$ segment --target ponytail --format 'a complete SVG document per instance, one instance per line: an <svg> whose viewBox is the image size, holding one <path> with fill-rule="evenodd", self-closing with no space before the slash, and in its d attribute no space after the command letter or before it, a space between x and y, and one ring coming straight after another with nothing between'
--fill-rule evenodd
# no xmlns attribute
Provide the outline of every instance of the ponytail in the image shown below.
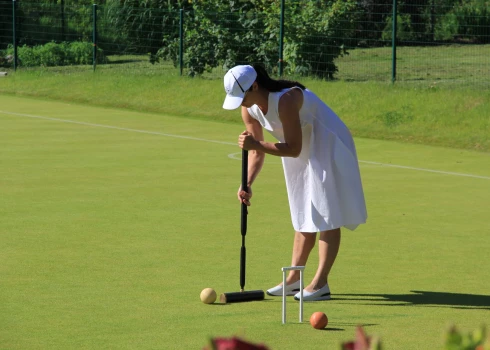
<svg viewBox="0 0 490 350"><path fill-rule="evenodd" d="M304 85L296 81L284 80L277 80L270 78L267 72L263 66L258 64L254 64L253 67L257 73L257 77L256 80L259 85L264 88L270 92L278 92L282 90L287 88L298 87L303 90L307 88Z"/></svg>

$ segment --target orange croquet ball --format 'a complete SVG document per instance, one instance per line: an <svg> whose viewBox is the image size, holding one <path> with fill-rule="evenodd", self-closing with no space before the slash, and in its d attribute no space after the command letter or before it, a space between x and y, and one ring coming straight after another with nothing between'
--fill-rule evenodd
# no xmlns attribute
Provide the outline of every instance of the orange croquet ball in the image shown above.
<svg viewBox="0 0 490 350"><path fill-rule="evenodd" d="M328 322L328 319L325 313L321 312L315 312L311 315L310 320L310 324L316 329L323 329L327 326Z"/></svg>

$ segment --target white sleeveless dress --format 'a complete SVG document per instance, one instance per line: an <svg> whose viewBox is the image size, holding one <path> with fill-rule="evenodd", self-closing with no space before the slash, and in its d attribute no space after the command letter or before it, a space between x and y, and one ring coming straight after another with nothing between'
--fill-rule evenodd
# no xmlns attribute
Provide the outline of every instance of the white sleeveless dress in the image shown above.
<svg viewBox="0 0 490 350"><path fill-rule="evenodd" d="M282 158L293 227L297 232L316 232L345 227L351 230L356 229L358 225L367 222L367 213L356 151L353 139L347 127L333 111L310 90L302 90L304 98L302 107L299 114L302 130L302 150L298 158L286 157ZM278 111L279 98L290 89L285 89L280 92L270 93L268 103L268 111L265 116L256 104L248 109L251 116L255 119L280 142L284 142L283 128Z"/></svg>

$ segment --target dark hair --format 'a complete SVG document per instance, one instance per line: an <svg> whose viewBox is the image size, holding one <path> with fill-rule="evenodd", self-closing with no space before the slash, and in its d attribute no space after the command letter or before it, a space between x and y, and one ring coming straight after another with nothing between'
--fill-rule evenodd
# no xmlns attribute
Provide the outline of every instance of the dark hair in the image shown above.
<svg viewBox="0 0 490 350"><path fill-rule="evenodd" d="M297 87L301 88L303 90L307 88L304 85L296 81L284 80L277 80L270 78L267 72L263 66L259 64L254 64L253 67L257 73L257 77L256 80L258 84L262 87L266 89L270 92L278 92L286 88Z"/></svg>

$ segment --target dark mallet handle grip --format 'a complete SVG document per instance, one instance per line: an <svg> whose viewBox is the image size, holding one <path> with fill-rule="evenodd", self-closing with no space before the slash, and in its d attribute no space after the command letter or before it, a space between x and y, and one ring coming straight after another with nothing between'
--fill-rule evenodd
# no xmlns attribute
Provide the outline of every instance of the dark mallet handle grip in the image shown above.
<svg viewBox="0 0 490 350"><path fill-rule="evenodd" d="M247 184L248 180L248 151L246 150L242 150L242 172L241 187L243 191L248 192L248 188ZM247 216L248 212L247 209L247 205L242 202L241 205L241 232L242 236L246 236L247 226Z"/></svg>
<svg viewBox="0 0 490 350"><path fill-rule="evenodd" d="M242 244L240 254L240 283L241 291L245 290L244 289L245 283L245 275L246 257L245 238L247 230L247 206L242 201L241 206L241 226ZM248 151L243 149L242 150L242 182L241 187L243 191L248 192L248 188L247 184L248 180Z"/></svg>

